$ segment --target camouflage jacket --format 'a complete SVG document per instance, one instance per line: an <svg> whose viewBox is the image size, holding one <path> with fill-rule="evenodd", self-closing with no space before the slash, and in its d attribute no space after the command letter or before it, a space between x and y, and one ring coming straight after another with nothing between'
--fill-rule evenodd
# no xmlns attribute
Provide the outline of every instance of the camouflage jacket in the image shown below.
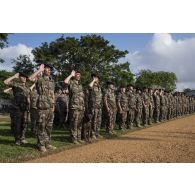
<svg viewBox="0 0 195 195"><path fill-rule="evenodd" d="M121 107L123 111L128 111L129 110L128 107L128 97L126 93L123 93L119 92L116 98L117 102L120 103Z"/></svg>
<svg viewBox="0 0 195 195"><path fill-rule="evenodd" d="M154 94L154 104L155 108L160 107L160 96L156 94L155 96Z"/></svg>
<svg viewBox="0 0 195 195"><path fill-rule="evenodd" d="M141 109L143 108L143 103L142 96L140 94L136 94L136 108Z"/></svg>
<svg viewBox="0 0 195 195"><path fill-rule="evenodd" d="M54 95L55 85L54 81L51 77L47 77L43 75L43 76L38 77L38 79L36 83L36 87L38 95L37 106L38 109L43 110L48 110L46 109L54 108L54 100L55 102Z"/></svg>
<svg viewBox="0 0 195 195"><path fill-rule="evenodd" d="M85 108L84 103L85 105L84 100L84 95L83 88L80 82L79 82L74 79L75 80L71 80L69 86L70 99L69 104L70 109L79 110L84 110Z"/></svg>
<svg viewBox="0 0 195 195"><path fill-rule="evenodd" d="M166 102L165 103L166 99L165 101L165 97L166 96L162 95L160 97L160 104L161 106L165 106Z"/></svg>
<svg viewBox="0 0 195 195"><path fill-rule="evenodd" d="M143 93L143 96L142 94L143 101L146 107L149 107L150 103L150 99L148 94L147 93Z"/></svg>
<svg viewBox="0 0 195 195"><path fill-rule="evenodd" d="M104 94L104 101L107 101L108 107L112 109L116 110L117 106L116 108L116 96L114 90L112 90L106 89L105 93Z"/></svg>
<svg viewBox="0 0 195 195"><path fill-rule="evenodd" d="M169 99L167 95L164 96L165 102L165 106L169 106Z"/></svg>
<svg viewBox="0 0 195 195"><path fill-rule="evenodd" d="M22 83L18 82L12 82L9 84L10 88L11 86L13 91L12 108L24 110L23 111L29 110L30 101L29 98L30 91L28 87Z"/></svg>
<svg viewBox="0 0 195 195"><path fill-rule="evenodd" d="M132 92L128 91L127 93L128 97L128 104L129 108L134 109L136 108L136 95Z"/></svg>
<svg viewBox="0 0 195 195"><path fill-rule="evenodd" d="M91 108L92 109L98 109L102 108L102 91L100 86L93 86L93 88L89 87L89 100Z"/></svg>
<svg viewBox="0 0 195 195"><path fill-rule="evenodd" d="M154 98L152 94L149 94L150 107L154 108Z"/></svg>
<svg viewBox="0 0 195 195"><path fill-rule="evenodd" d="M30 108L33 109L37 109L37 108L38 94L36 90L34 88L30 93Z"/></svg>

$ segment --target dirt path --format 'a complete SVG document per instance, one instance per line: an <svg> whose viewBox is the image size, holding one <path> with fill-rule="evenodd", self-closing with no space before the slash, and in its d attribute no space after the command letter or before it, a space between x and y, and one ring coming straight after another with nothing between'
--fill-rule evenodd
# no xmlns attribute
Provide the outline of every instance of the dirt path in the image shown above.
<svg viewBox="0 0 195 195"><path fill-rule="evenodd" d="M91 144L85 145L81 147L73 148L62 152L38 159L33 160L28 162L86 162L152 162L195 162L195 115L184 118L157 125L144 129L140 131L130 132L120 137L114 139L104 140Z"/></svg>

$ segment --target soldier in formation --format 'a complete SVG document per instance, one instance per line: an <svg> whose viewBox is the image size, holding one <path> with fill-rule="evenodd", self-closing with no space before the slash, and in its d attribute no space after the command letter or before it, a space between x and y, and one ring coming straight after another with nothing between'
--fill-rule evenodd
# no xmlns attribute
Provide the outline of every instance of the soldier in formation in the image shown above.
<svg viewBox="0 0 195 195"><path fill-rule="evenodd" d="M68 122L71 136L72 143L79 144L94 140L101 138L100 131L103 127L101 122L105 121L106 132L109 136L115 134L116 127L123 131L132 129L135 127L147 126L153 123L157 123L195 113L195 98L186 96L184 93L178 92L173 93L162 89L157 89L145 88L142 90L131 85L126 86L122 83L118 90L113 81L107 81L105 89L101 87L100 78L97 74L91 74L91 79L84 89L81 83L81 73L74 70L71 73L63 82L66 85L55 93L55 83L51 76L52 72L52 66L41 64L36 72L29 77L23 73L17 73L3 82L9 87L12 92L12 105L10 113L11 121L11 128L14 134L15 140L15 144L19 145L27 143L25 136L28 125L28 115L31 114L31 130L33 135L37 137L37 142L38 148L41 152L45 152L50 149L57 148L51 144L51 135L53 124L55 114L59 124L64 127L66 122ZM28 80L35 83L29 88L26 84Z"/></svg>
<svg viewBox="0 0 195 195"><path fill-rule="evenodd" d="M4 81L5 85L6 85L12 88L13 94L11 121L11 127L14 134L15 140L15 144L18 145L24 144L27 143L25 134L26 134L28 120L29 106L30 102L29 95L30 95L30 91L26 84L28 76L25 74L21 72L19 73L17 73L13 76L9 78Z"/></svg>

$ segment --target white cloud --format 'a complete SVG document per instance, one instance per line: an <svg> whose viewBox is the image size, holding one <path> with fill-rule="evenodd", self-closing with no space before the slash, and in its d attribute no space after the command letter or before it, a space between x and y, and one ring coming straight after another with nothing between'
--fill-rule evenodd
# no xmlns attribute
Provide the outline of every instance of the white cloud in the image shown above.
<svg viewBox="0 0 195 195"><path fill-rule="evenodd" d="M14 64L11 63L12 59L14 59L18 57L20 55L26 55L30 56L30 59L33 60L33 58L34 58L32 53L31 52L33 48L27 46L23 44L19 44L17 45L8 47L1 49L0 50L0 58L4 59L5 62L2 64L0 64L0 70L4 69L5 70L12 70L12 68Z"/></svg>
<svg viewBox="0 0 195 195"><path fill-rule="evenodd" d="M150 43L146 46L144 50L128 54L127 59L132 65L132 71L137 72L141 69L149 69L153 71L168 71L175 72L178 78L177 89L181 90L185 88L191 88L195 89L195 75L194 77L195 71L195 38L191 38L182 40L174 40L171 34L154 34L153 38Z"/></svg>

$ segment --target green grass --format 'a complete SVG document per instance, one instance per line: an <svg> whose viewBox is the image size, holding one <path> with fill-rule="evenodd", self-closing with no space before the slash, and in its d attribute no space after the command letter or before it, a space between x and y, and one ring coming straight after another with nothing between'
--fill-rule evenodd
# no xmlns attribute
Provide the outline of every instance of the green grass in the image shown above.
<svg viewBox="0 0 195 195"><path fill-rule="evenodd" d="M29 142L20 146L16 146L14 143L14 137L10 129L10 120L9 116L0 116L0 162L22 162L36 158L40 158L41 157L46 156L49 154L56 153L62 151L62 150L81 146L79 145L75 145L71 143L70 138L70 134L68 130L60 129L54 127L52 134L52 145L56 146L58 148L54 151L48 151L44 154L39 152L37 149L37 139L32 137L29 129L26 134L26 140ZM113 136L106 136L105 131L106 130L101 130L101 134L106 138L110 138L118 136L117 135ZM117 134L120 134L119 130Z"/></svg>
<svg viewBox="0 0 195 195"><path fill-rule="evenodd" d="M54 152L55 151L50 151L45 154L41 154L37 149L36 145L37 141L36 138L32 138L30 134L31 134L29 130L26 135L28 143L21 146L16 146L14 143L14 138L11 132L10 127L9 117L4 116L0 116L0 162L20 162L31 159L36 158L50 154ZM68 131L63 129L58 129L58 130L54 128L53 132L52 133L52 144L58 148L55 152L57 152L63 150L64 148L68 148L73 147L73 144L71 144Z"/></svg>
<svg viewBox="0 0 195 195"><path fill-rule="evenodd" d="M29 143L20 146L16 146L14 143L14 137L11 132L10 127L10 120L9 116L0 116L0 162L22 162L33 159L34 158L39 158L47 155L50 154L59 152L65 149L68 149L74 147L78 147L81 145L75 145L71 143L70 138L70 134L68 130L60 129L54 127L52 134L52 145L56 146L58 148L54 151L48 151L44 154L40 153L37 149L37 139L32 137L29 129L26 134L26 139ZM104 128L103 130L102 128L101 133L106 139L114 138L121 134L123 132L117 131L117 135L110 136L106 136Z"/></svg>

